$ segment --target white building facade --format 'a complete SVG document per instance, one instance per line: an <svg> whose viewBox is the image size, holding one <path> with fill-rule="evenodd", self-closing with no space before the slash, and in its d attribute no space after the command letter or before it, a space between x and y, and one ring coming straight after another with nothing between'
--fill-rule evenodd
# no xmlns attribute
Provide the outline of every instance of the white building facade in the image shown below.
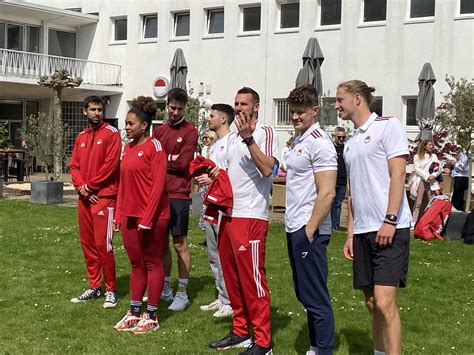
<svg viewBox="0 0 474 355"><path fill-rule="evenodd" d="M302 55L309 37L317 37L325 58L321 68L325 96L333 97L338 83L351 79L361 79L376 88L377 110L384 115L395 115L406 125L409 136L414 137L418 132L414 118L419 75L425 62L430 62L437 78L435 86L437 104L442 103L442 94L447 93L446 75L471 79L474 75L474 0L263 0L161 0L151 1L95 0L35 0L31 3L11 0L4 0L0 5L0 121L5 121L1 111L2 101L23 101L22 116L26 115L31 101L37 102L40 110L49 110L50 90L36 86L37 78L28 73L15 71L19 64L10 64L10 69L1 71L7 57L18 56L47 57L53 62L52 56L70 58L69 68L77 68L77 75L85 78L80 88L67 90L64 95L66 107L80 115L80 101L91 94L108 97L106 115L121 128L131 100L138 95L153 96L154 80L159 76L169 77L170 64L176 48L182 48L188 67L188 79L194 95L213 103L222 102L232 104L236 90L247 85L259 92L261 99L260 118L278 131L281 149L292 130L284 100L295 85L295 79L302 65ZM340 124L334 112L326 118L331 126ZM15 25L22 25L22 34L16 34ZM24 41L15 47L15 43L15 35ZM15 122L23 119L18 111ZM24 64L24 71L31 68L31 64Z"/></svg>

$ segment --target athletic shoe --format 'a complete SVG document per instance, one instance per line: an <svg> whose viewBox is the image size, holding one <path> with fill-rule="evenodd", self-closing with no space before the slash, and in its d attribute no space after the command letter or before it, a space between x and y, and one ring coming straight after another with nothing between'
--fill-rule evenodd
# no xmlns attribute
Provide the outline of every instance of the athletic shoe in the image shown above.
<svg viewBox="0 0 474 355"><path fill-rule="evenodd" d="M112 291L106 291L105 294L105 301L103 305L103 308L113 308L117 306L118 300L116 292Z"/></svg>
<svg viewBox="0 0 474 355"><path fill-rule="evenodd" d="M240 348L249 347L251 344L251 340L250 336L238 336L231 332L221 339L210 343L208 347L212 349L223 350L231 348Z"/></svg>
<svg viewBox="0 0 474 355"><path fill-rule="evenodd" d="M159 324L157 319L151 319L148 313L146 311L143 315L142 313L141 320L130 330L135 334L143 334L153 332L159 329Z"/></svg>
<svg viewBox="0 0 474 355"><path fill-rule="evenodd" d="M222 305L221 301L218 299L215 300L209 304L201 306L200 307L201 310L204 311L214 311L219 310Z"/></svg>
<svg viewBox="0 0 474 355"><path fill-rule="evenodd" d="M190 302L189 302L187 294L184 292L177 292L172 303L171 304L168 308L169 310L176 311L182 311L188 306Z"/></svg>
<svg viewBox="0 0 474 355"><path fill-rule="evenodd" d="M161 300L169 302L173 301L173 292L172 288L167 287L162 290L161 296Z"/></svg>
<svg viewBox="0 0 474 355"><path fill-rule="evenodd" d="M233 310L231 306L222 304L220 308L213 314L213 317L220 318L226 317L233 316Z"/></svg>
<svg viewBox="0 0 474 355"><path fill-rule="evenodd" d="M132 331L133 328L140 322L141 318L139 317L134 316L129 310L126 314L114 327L117 331Z"/></svg>
<svg viewBox="0 0 474 355"><path fill-rule="evenodd" d="M102 297L103 294L101 288L90 288L82 293L80 296L75 297L70 300L73 303L78 303L85 302L92 299L96 299Z"/></svg>
<svg viewBox="0 0 474 355"><path fill-rule="evenodd" d="M251 344L246 350L238 354L241 355L273 355L271 346L266 348L261 346L254 343Z"/></svg>

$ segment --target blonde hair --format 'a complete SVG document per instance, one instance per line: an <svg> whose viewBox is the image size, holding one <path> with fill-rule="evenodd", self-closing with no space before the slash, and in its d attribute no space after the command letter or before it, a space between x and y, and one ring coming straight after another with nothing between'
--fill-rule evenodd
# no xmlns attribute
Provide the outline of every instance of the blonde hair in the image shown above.
<svg viewBox="0 0 474 355"><path fill-rule="evenodd" d="M368 106L370 106L374 100L374 95L373 97L372 92L376 91L374 87L370 87L364 82L360 80L350 80L339 84L337 88L343 87L345 90L352 94L360 94L365 100Z"/></svg>
<svg viewBox="0 0 474 355"><path fill-rule="evenodd" d="M432 143L432 141L430 140L423 140L418 147L417 153L418 157L420 160L424 159L426 153L427 153L431 156L433 154L426 151L426 147L428 143Z"/></svg>

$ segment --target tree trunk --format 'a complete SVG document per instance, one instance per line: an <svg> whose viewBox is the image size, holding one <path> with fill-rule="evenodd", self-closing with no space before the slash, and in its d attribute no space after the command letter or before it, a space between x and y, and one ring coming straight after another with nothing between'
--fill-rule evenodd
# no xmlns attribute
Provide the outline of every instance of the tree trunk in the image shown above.
<svg viewBox="0 0 474 355"><path fill-rule="evenodd" d="M61 106L61 102L62 88L56 86L53 90L53 156L53 170L52 181L61 181L62 169L62 161L63 139L62 112Z"/></svg>

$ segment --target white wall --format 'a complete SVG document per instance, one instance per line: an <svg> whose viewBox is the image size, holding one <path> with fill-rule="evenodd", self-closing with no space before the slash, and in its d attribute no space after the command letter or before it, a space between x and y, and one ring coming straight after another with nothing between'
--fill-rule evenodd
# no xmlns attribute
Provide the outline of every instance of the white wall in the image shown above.
<svg viewBox="0 0 474 355"><path fill-rule="evenodd" d="M474 78L474 17L455 20L457 0L436 1L435 20L413 23L407 21L408 0L388 0L386 24L382 26L360 26L361 0L343 0L342 26L334 30L315 30L318 13L318 1L300 1L300 30L292 33L276 33L277 8L275 0L262 1L261 35L255 36L238 36L239 18L238 4L257 2L250 0L190 0L160 1L138 0L133 1L103 0L90 1L80 0L68 1L38 0L34 2L61 7L82 7L83 12L100 12L100 20L95 30L90 26L79 31L79 36L86 35L87 41L78 40L78 57L121 64L124 92L117 107L116 117L124 117L128 107L126 102L139 95L152 95L152 80L159 75L169 76L169 66L176 48L183 49L189 69L188 78L196 90L200 81L212 85L212 94L208 96L214 103L225 102L232 104L236 90L244 85L254 87L261 95L261 116L268 124L273 124L273 98L285 98L294 86L296 76L302 64L301 56L310 37L317 37L325 57L322 69L324 91L330 90L333 95L338 83L349 79L360 78L376 88L375 95L384 97L383 115L395 115L404 122L405 108L402 103L402 96L417 95L418 90L417 79L424 63L430 62L437 77L436 89L436 104L443 102L441 92L446 93L447 87L444 78L446 74ZM205 23L204 7L225 6L225 31L223 39L203 39ZM191 34L188 41L170 41L172 26L171 10L191 10ZM139 43L140 14L158 12L158 41L151 43ZM126 45L110 45L112 27L110 17L128 15L128 39ZM288 135L286 128L280 132L280 146L283 147ZM414 136L417 132L409 130L409 135Z"/></svg>

